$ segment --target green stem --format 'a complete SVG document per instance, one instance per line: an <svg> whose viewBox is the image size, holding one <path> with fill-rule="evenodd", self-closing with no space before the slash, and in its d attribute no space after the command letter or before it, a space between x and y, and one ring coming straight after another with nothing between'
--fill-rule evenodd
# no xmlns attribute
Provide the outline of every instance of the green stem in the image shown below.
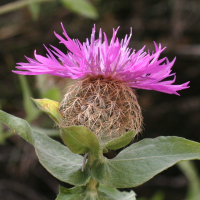
<svg viewBox="0 0 200 200"><path fill-rule="evenodd" d="M99 185L97 181L92 178L90 178L90 180L88 184L86 186L87 189L85 190L90 191L97 192L98 185ZM93 152L89 152L88 157L87 166L88 164L89 168L91 168L94 162L97 158L91 153ZM99 154L99 158L97 159L101 159L102 158L103 160L103 150L100 150Z"/></svg>
<svg viewBox="0 0 200 200"><path fill-rule="evenodd" d="M88 155L88 159L87 163L90 168L91 168L92 165L97 158L91 153L93 152L89 152Z"/></svg>
<svg viewBox="0 0 200 200"><path fill-rule="evenodd" d="M86 186L86 190L89 191L97 191L98 186L98 182L92 178L90 178L90 180L88 184Z"/></svg>
<svg viewBox="0 0 200 200"><path fill-rule="evenodd" d="M97 190L99 185L98 182L91 177L89 181L86 186L86 189L84 199L87 200L97 200L98 198L98 194ZM91 153L93 152L89 152L88 155L88 159L87 164L89 167L90 168L91 168L94 162L97 158Z"/></svg>
<svg viewBox="0 0 200 200"><path fill-rule="evenodd" d="M28 5L30 5L30 3L36 3L49 2L54 0L33 0L35 1L31 0L21 0L19 1L18 1L6 4L7 5L0 6L0 15L9 12L19 9L20 9Z"/></svg>

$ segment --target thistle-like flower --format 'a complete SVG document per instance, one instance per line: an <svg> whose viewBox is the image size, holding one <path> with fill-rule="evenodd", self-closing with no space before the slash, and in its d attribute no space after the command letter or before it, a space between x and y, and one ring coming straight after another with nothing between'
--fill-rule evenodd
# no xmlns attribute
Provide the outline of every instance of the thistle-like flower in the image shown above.
<svg viewBox="0 0 200 200"><path fill-rule="evenodd" d="M60 111L64 117L64 123L66 126L75 125L82 125L86 126L96 133L102 143L120 136L129 130L135 130L140 133L142 127L142 120L141 109L137 101L135 89L139 89L154 90L166 93L179 95L177 91L188 88L189 82L179 85L172 85L176 78L175 73L171 74L171 69L176 59L171 62L166 58L159 59L160 54L165 50L155 43L155 52L150 53L144 51L145 47L138 51L127 48L132 35L132 31L120 41L116 36L118 29L113 29L113 35L109 44L105 33L102 34L102 30L99 31L99 39L95 40L95 26L92 30L91 39L81 44L78 39L72 40L67 34L62 24L64 35L66 39L55 33L56 36L66 47L70 51L66 54L62 52L57 48L53 46L51 50L45 46L48 53L46 58L35 53L35 60L27 57L28 63L18 63L17 68L23 71L12 71L15 73L25 75L31 75L48 74L68 78L77 79L77 82L68 89L66 94L60 105ZM163 80L171 76L175 77L171 80Z"/></svg>

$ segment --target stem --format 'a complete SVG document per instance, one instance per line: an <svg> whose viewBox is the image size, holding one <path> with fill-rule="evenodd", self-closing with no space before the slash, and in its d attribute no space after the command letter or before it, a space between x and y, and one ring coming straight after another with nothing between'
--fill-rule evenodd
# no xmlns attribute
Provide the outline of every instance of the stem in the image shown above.
<svg viewBox="0 0 200 200"><path fill-rule="evenodd" d="M89 199L94 200L98 199L98 192L97 194L98 184L99 186L98 182L91 177L89 181L89 183L87 183L86 188L86 198L84 199ZM91 153L93 152L89 152L88 155L88 160L87 164L89 167L90 169L92 165L97 158L95 158L95 156Z"/></svg>
<svg viewBox="0 0 200 200"><path fill-rule="evenodd" d="M96 159L96 157L91 153L93 152L89 152L88 155L88 162L87 163L90 168L91 168L92 165Z"/></svg>
<svg viewBox="0 0 200 200"><path fill-rule="evenodd" d="M98 186L98 182L92 178L90 178L90 180L88 184L86 186L86 190L89 191L97 191Z"/></svg>
<svg viewBox="0 0 200 200"><path fill-rule="evenodd" d="M96 193L97 196L97 189L99 185L98 182L91 177L89 182L86 186L86 190L88 191L92 191ZM93 152L89 152L88 155L88 159L87 164L89 167L90 168L91 168L94 162L97 158L91 153ZM103 150L100 150L99 153L99 159L103 158Z"/></svg>
<svg viewBox="0 0 200 200"><path fill-rule="evenodd" d="M98 197L98 193L97 189L99 184L98 183L97 181L96 181L92 178L91 177L89 182L86 186L85 195L83 196L84 198L82 199L87 200L95 200L99 199Z"/></svg>
<svg viewBox="0 0 200 200"><path fill-rule="evenodd" d="M87 164L91 169L91 167L95 160L100 159L100 160L104 160L103 151L103 149L100 149L99 152L98 158L94 156L92 152L89 152L88 155L88 159Z"/></svg>
<svg viewBox="0 0 200 200"><path fill-rule="evenodd" d="M0 6L0 15L5 13L10 12L15 10L20 9L28 5L30 5L30 3L36 3L49 2L53 0L31 0L27 1L29 0L21 0L19 1L18 1L6 4L7 5Z"/></svg>

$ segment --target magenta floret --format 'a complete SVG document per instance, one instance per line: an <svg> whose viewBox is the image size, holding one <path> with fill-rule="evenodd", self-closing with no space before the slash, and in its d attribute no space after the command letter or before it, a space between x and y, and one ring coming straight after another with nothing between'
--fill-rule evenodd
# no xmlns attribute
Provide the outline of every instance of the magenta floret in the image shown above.
<svg viewBox="0 0 200 200"><path fill-rule="evenodd" d="M120 41L116 36L119 28L113 30L113 35L109 44L105 33L103 33L104 41L102 37L102 30L99 31L99 39L95 40L95 25L92 30L91 39L81 44L78 39L71 39L67 34L62 24L63 34L66 38L66 39L55 33L56 37L64 44L69 51L67 55L54 46L50 50L45 46L48 53L46 57L36 54L36 50L34 53L36 60L26 57L29 63L16 63L20 66L16 66L16 68L22 71L12 71L15 73L25 75L31 75L48 74L67 78L78 79L83 79L87 77L93 77L100 76L107 78L119 80L127 84L131 87L134 88L150 90L154 90L166 93L179 95L177 91L188 88L189 82L179 85L172 85L176 79L175 73L171 73L171 69L175 61L175 57L171 62L166 58L159 59L160 54L164 51L165 48L161 48L161 43L158 47L154 41L155 47L155 52L149 53L144 51L145 45L141 50L137 51L127 48L132 35L132 29L129 36L127 35ZM171 76L175 77L171 80L163 80Z"/></svg>

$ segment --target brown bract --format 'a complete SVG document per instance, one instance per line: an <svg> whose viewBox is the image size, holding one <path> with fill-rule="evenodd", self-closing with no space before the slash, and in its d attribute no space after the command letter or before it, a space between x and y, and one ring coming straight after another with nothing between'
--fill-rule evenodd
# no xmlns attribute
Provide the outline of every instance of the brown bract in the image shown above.
<svg viewBox="0 0 200 200"><path fill-rule="evenodd" d="M102 144L107 143L107 142L120 136L126 132L130 130L136 130L136 132L140 132L142 128L142 118L141 109L138 103L135 91L125 84L120 81L109 79L105 79L101 76L96 77L88 78L80 80L69 88L63 100L60 105L60 112L64 115L63 121L65 126L78 125L83 125L87 127L96 134Z"/></svg>

